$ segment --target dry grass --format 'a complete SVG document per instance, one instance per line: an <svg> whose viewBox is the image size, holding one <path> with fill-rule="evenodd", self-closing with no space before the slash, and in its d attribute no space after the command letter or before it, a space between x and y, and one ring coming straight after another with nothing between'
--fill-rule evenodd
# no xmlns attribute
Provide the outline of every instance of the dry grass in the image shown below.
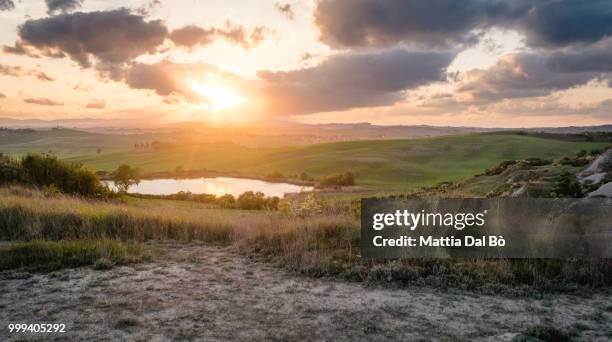
<svg viewBox="0 0 612 342"><path fill-rule="evenodd" d="M157 240L201 241L235 246L244 253L265 258L294 271L316 276L334 276L352 280L465 289L493 293L509 291L520 295L538 290L546 292L559 291L583 291L588 288L607 289L612 281L612 262L605 260L586 261L574 260L519 260L417 259L386 261L364 260L359 256L360 229L358 220L350 208L346 210L309 204L310 215L302 210L273 212L212 209L193 203L173 201L128 199L126 203L97 202L78 198L61 196L49 198L36 191L20 188L2 188L0 192L0 240L86 240L111 239L130 243Z"/></svg>
<svg viewBox="0 0 612 342"><path fill-rule="evenodd" d="M106 270L116 264L126 264L135 262L145 259L147 254L142 246L133 244L125 244L116 241L100 239L102 240L86 240L64 241L57 242L53 241L41 241L19 242L9 245L0 247L0 271L19 269L30 271L50 271L62 268L92 265L101 270L104 264Z"/></svg>

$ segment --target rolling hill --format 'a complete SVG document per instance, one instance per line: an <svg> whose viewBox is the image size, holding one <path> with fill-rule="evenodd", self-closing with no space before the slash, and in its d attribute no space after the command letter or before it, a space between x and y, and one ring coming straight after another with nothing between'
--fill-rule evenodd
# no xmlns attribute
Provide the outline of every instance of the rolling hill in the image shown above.
<svg viewBox="0 0 612 342"><path fill-rule="evenodd" d="M169 144L159 148L134 149L133 142L156 137L139 135L108 135L61 129L34 133L14 133L9 137L5 131L0 134L0 152L16 156L31 152L44 153L50 151L67 160L83 163L92 170L111 171L122 163L141 167L145 173L164 171L172 171L179 166L186 170L208 170L263 175L277 171L289 176L304 172L313 177L349 170L355 173L358 184L386 190L408 190L416 187L433 185L443 181L457 181L474 175L505 160L535 157L551 159L574 155L582 149L589 150L603 147L609 144L601 142L581 142L505 133L456 135L415 139L389 140L367 140L274 148L251 148L228 143L199 143L194 139L178 144Z"/></svg>

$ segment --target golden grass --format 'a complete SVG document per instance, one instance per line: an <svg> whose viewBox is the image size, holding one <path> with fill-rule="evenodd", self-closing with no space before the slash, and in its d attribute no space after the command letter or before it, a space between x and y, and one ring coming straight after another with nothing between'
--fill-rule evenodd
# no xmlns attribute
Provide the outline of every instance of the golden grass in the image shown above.
<svg viewBox="0 0 612 342"><path fill-rule="evenodd" d="M523 293L530 293L535 290L552 291L592 288L607 289L612 281L612 262L605 260L584 261L576 260L484 260L452 259L365 260L359 256L360 231L359 222L350 208L343 209L332 205L324 206L306 201L307 210L253 211L211 209L197 203L175 201L128 199L124 202L100 202L67 196L47 197L37 191L18 187L0 188L0 240L23 241L43 240L68 241L110 239L129 243L156 240L200 241L234 246L244 253L265 258L291 270L316 276L332 276L362 281L389 282L427 286L464 288L496 293L524 287Z"/></svg>

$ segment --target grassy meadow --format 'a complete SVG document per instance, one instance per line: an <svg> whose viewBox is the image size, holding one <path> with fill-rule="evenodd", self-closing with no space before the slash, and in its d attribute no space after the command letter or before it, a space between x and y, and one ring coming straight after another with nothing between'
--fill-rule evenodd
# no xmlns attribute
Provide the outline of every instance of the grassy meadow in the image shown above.
<svg viewBox="0 0 612 342"><path fill-rule="evenodd" d="M12 133L0 132L6 136L0 138L0 152L14 156L22 155L29 152L44 153L50 151L64 160L80 162L93 171L114 171L121 163L139 167L146 173L174 171L178 167L187 170L210 170L220 172L233 172L263 176L277 171L285 175L297 175L303 172L314 178L345 171L352 171L359 185L376 189L406 191L447 181L458 181L472 176L505 160L536 158L554 159L575 155L578 151L602 148L608 144L600 142L570 141L517 134L472 134L398 140L368 140L273 148L256 148L227 143L198 143L197 139L171 143L160 149L134 149L135 143L153 139L164 139L172 141L171 136L137 135L104 135L62 129L30 133Z"/></svg>
<svg viewBox="0 0 612 342"><path fill-rule="evenodd" d="M362 194L341 191L304 194L282 199L276 211L226 209L196 202L139 198L128 196L103 201L14 185L0 187L0 241L19 242L0 245L0 271L4 273L19 270L39 270L90 265L101 268L156 258L146 247L150 241L194 241L229 246L252 257L264 259L290 270L314 276L330 276L366 282L387 282L438 287L451 287L489 292L504 291L527 293L531 291L570 291L579 288L606 288L612 280L612 264L604 261L554 260L413 260L375 261L362 259L359 253L360 231L357 201ZM124 163L143 168L143 172L170 171L179 166L186 170L210 170L262 175L274 171L290 174L305 172L315 177L349 170L355 173L357 184L373 190L369 194L417 194L423 196L467 197L504 196L518 185L506 181L518 174L540 175L537 182L554 185L555 177L566 171L575 174L580 168L550 162L537 168L526 162L520 162L498 173L487 176L476 176L506 160L537 158L552 160L605 147L607 143L571 141L513 134L475 134L404 140L359 141L280 148L250 148L229 144L216 146L208 145L170 146L155 150L136 150L131 147L127 135L108 143L108 137L67 130L52 130L39 134L52 136L40 139L3 140L0 151L15 156L45 148L68 161L81 162L91 170L111 170ZM441 182L454 182L449 186L418 190ZM107 143L100 152L87 150ZM70 137L60 135L65 131Z"/></svg>
<svg viewBox="0 0 612 342"><path fill-rule="evenodd" d="M286 269L312 276L328 276L357 281L465 289L491 293L506 292L513 295L523 295L534 293L606 288L612 279L612 264L604 261L556 260L454 260L419 259L384 261L363 260L359 254L360 231L359 222L354 212L344 203L306 196L284 201L285 208L297 207L303 210L251 211L214 209L198 203L127 198L122 202L99 202L77 197L58 195L50 197L38 191L20 187L0 188L0 240L23 241L0 250L5 259L0 265L0 271L7 272L16 268L33 270L90 265L120 264L147 260L149 253L144 246L150 242L168 240L188 242L195 241L230 246L251 257L263 259Z"/></svg>

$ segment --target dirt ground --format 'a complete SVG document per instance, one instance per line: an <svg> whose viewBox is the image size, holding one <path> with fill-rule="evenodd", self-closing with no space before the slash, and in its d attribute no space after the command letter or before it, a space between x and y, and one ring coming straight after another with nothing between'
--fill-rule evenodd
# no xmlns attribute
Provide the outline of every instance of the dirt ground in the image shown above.
<svg viewBox="0 0 612 342"><path fill-rule="evenodd" d="M545 324L562 329L578 331L578 339L609 341L612 335L612 297L604 295L582 297L557 295L542 299L486 296L456 291L451 292L422 288L392 289L325 279L315 279L287 273L266 263L251 260L235 253L232 249L199 245L165 244L161 247L166 255L157 262L115 268L105 271L83 268L36 275L26 279L0 280L0 341L53 339L64 340L138 340L142 341L191 340L223 341L230 340L378 340L509 341L528 325ZM67 332L63 334L9 334L7 327L8 323L43 323L65 323Z"/></svg>

